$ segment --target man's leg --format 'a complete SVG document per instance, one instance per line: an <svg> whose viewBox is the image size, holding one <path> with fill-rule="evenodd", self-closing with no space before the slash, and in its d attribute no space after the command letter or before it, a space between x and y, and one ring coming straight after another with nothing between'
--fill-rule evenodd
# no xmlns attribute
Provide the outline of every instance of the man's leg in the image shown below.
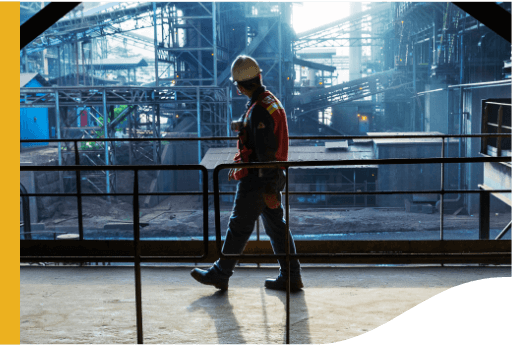
<svg viewBox="0 0 514 345"><path fill-rule="evenodd" d="M281 204L279 207L275 209L265 208L262 214L263 223L266 233L270 238L271 245L275 254L286 254L286 238L285 234L286 224L285 220L283 216L284 210ZM290 259L291 275L293 277L298 277L301 275L300 268L300 262L296 259ZM282 258L278 260L280 267L280 273L285 276L287 274L286 259ZM295 254L296 250L293 238L291 232L288 230L290 254Z"/></svg>
<svg viewBox="0 0 514 345"><path fill-rule="evenodd" d="M263 191L261 186L250 178L245 178L238 183L233 210L229 222L225 241L222 250L223 254L241 254L243 251L253 231L257 219L265 207L264 199L262 195ZM234 259L220 259L215 262L214 266L218 272L225 276L230 277L238 260Z"/></svg>

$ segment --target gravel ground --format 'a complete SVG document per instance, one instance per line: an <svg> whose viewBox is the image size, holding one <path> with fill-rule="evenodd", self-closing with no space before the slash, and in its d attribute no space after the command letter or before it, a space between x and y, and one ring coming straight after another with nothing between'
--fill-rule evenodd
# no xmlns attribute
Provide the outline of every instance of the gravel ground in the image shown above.
<svg viewBox="0 0 514 345"><path fill-rule="evenodd" d="M294 234L330 234L344 232L355 232L418 231L439 230L440 224L440 214L436 212L431 214L417 213L409 213L402 209L396 208L375 208L370 207L350 209L290 209L290 227ZM182 196L168 199L151 209L141 209L140 220L143 226L141 235L150 237L169 236L202 236L203 213L199 207L198 196ZM132 205L125 202L114 202L110 204L102 198L89 198L83 202L84 224L85 229L103 229L106 224L132 222ZM43 221L47 229L77 226L77 218L76 203L72 201L60 207L61 212L54 218ZM444 230L461 229L478 229L479 215L460 215L444 214ZM503 229L512 218L510 213L490 213L490 227ZM230 207L225 207L221 212L220 220L223 234L228 223L230 215ZM214 235L215 215L211 204L209 214L209 235ZM123 232L115 232L112 236L123 235Z"/></svg>

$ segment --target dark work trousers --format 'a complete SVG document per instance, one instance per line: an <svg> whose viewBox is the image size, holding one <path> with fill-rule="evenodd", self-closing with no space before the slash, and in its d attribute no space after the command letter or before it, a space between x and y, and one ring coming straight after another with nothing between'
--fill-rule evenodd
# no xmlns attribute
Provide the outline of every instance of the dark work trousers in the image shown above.
<svg viewBox="0 0 514 345"><path fill-rule="evenodd" d="M254 229L255 223L258 217L261 215L266 233L269 236L271 244L275 254L286 254L286 242L285 233L286 223L284 217L284 210L281 203L277 208L273 209L267 207L264 198L264 193L273 190L280 202L281 200L281 191L285 185L285 172L281 169L271 174L271 177L258 177L257 174L250 174L240 180L237 186L237 190L232 213L229 222L225 241L222 250L223 254L241 254L245 247ZM218 259L214 265L218 272L226 276L231 276L238 260L232 259ZM299 261L295 259L290 259L291 277L300 276L300 266ZM282 258L278 260L280 267L280 274L287 275L286 259ZM290 254L296 253L296 249L290 230L289 232Z"/></svg>

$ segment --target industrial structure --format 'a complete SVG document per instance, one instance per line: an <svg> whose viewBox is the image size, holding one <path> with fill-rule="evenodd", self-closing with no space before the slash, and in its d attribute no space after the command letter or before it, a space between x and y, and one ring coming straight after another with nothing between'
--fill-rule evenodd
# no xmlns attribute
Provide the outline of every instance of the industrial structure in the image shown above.
<svg viewBox="0 0 514 345"><path fill-rule="evenodd" d="M458 3L420 2L349 3L347 15L304 32L294 32L293 23L296 2L149 2L105 3L83 2L20 51L20 80L22 193L31 196L22 213L22 257L25 262L52 261L107 262L130 256L141 258L123 243L105 247L91 242L80 248L83 239L112 239L107 230L114 229L124 239L147 227L146 262L209 262L217 253L213 238L197 229L220 220L220 207L231 207L236 184L226 181L226 170L218 176L220 165L230 164L237 149L229 124L246 110L247 98L238 94L229 79L232 61L239 55L250 55L258 61L266 88L278 97L286 110L290 139L287 204L302 210L392 209L407 213L435 215L440 222L434 236L441 241L434 245L417 237L413 225L407 226L409 244L391 237L387 249L379 249L375 240L346 247L345 243L304 244L307 253L314 248L351 256L305 257L305 262L418 264L453 263L504 264L510 262L511 206L511 185L511 40L468 14ZM169 209L140 218L138 208L149 210L170 200L165 193L194 196L191 206L205 213L186 224L199 232L176 234L152 225L152 221L166 213L166 226L170 226ZM135 209L128 221L110 218L104 228L88 232L81 216L82 193L99 195L111 206L122 200ZM478 238L451 237L456 243L443 244L444 214L452 217L481 215L469 228ZM55 226L66 219L56 218L66 203L58 200L56 192L78 197L78 226L57 231ZM153 239L165 240L171 236L204 241L210 256L199 257L200 243L186 240L164 248ZM21 2L21 24L49 4ZM46 240L71 234L81 240L64 249ZM511 2L501 2L494 5L511 17ZM259 244L249 244L249 250L258 255L268 250ZM490 212L507 216L491 219ZM132 192L146 194L139 200ZM268 257L256 262L275 262ZM73 167L84 166L80 174Z"/></svg>
<svg viewBox="0 0 514 345"><path fill-rule="evenodd" d="M347 17L298 34L292 28L292 3L246 3L125 3L99 6L95 3L84 3L55 24L22 50L20 54L22 73L39 73L53 84L51 89L22 89L22 107L46 107L50 109L48 134L35 137L22 133L22 139L69 138L159 138L168 136L231 137L228 123L244 111L246 101L228 82L231 61L239 54L252 55L260 64L267 87L280 98L287 111L290 135L362 135L375 132L435 132L446 134L479 133L481 112L472 98L488 98L489 91L497 98L510 98L510 43L451 3L385 3L353 4ZM159 163L164 159L161 143L130 143L130 162L137 161L137 156L149 158L146 162ZM117 145L110 143L101 148L94 144L99 154L84 152L89 162L102 157L96 164L114 164ZM231 145L227 141L212 140L189 145L198 158L176 163L200 163L209 148ZM483 173L469 166L460 170L457 187L479 184ZM459 156L479 151L479 142L471 139L459 139ZM153 61L138 54L138 48L154 51ZM146 28L153 37L132 32ZM77 124L69 121L79 113L83 114ZM336 49L347 48L348 55L336 54ZM28 5L22 5L22 12L31 14ZM508 2L503 7L510 11Z"/></svg>

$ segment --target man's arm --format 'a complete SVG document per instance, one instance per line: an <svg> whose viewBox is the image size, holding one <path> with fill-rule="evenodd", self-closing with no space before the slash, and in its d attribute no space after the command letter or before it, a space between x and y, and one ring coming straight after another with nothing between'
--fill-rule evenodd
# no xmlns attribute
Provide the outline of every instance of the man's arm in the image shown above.
<svg viewBox="0 0 514 345"><path fill-rule="evenodd" d="M272 117L265 109L258 105L256 105L252 113L251 119L251 128L254 140L254 147L257 158L259 162L270 162L276 160L276 154L278 147L276 138L274 134L274 129L275 125ZM261 176L266 173L269 169L260 169L259 174Z"/></svg>

